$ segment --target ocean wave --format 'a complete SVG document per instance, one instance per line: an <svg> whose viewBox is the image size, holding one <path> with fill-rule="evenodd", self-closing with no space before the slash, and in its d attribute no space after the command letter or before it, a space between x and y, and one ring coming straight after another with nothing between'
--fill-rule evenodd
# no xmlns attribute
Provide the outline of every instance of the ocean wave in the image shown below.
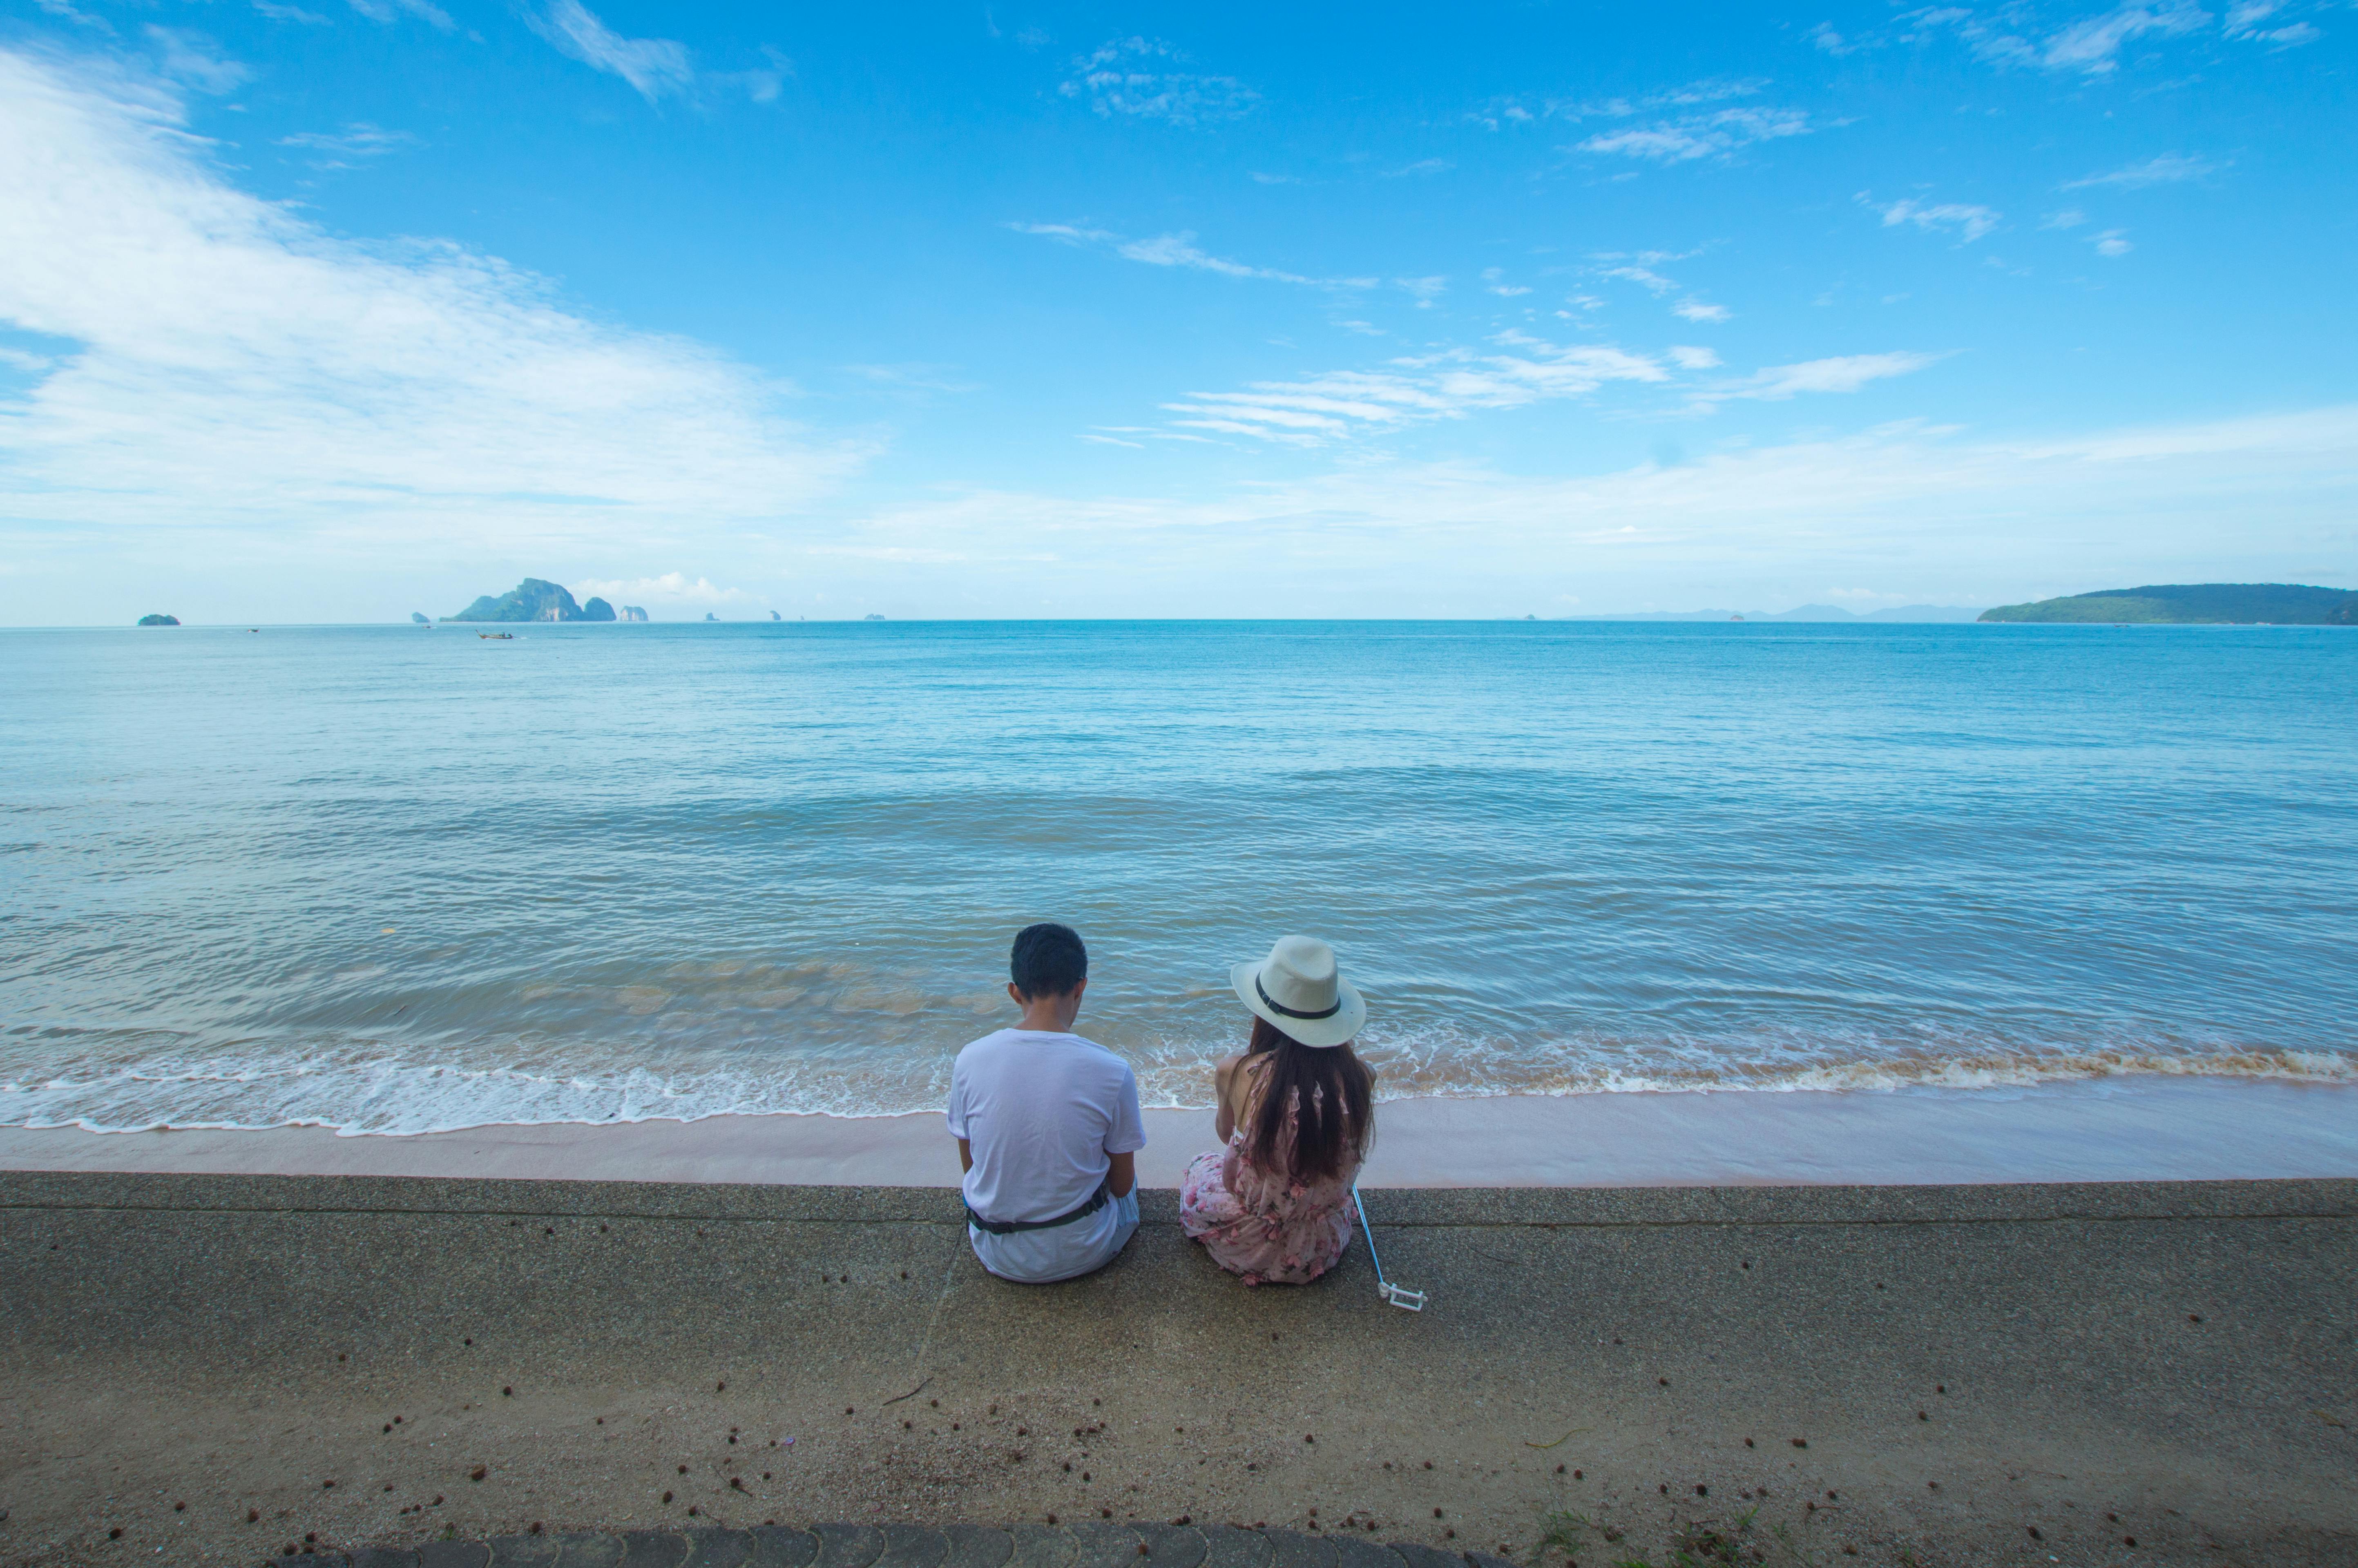
<svg viewBox="0 0 2358 1568"><path fill-rule="evenodd" d="M949 1054L891 1063L768 1061L676 1068L559 1062L479 1066L391 1059L353 1052L151 1060L0 1082L0 1126L110 1131L324 1127L347 1135L440 1132L490 1125L618 1123L787 1113L871 1118L937 1110L947 1094ZM1426 1043L1368 1047L1383 1099L1647 1093L1829 1093L1931 1089L1992 1091L2141 1076L2209 1076L2331 1084L2358 1083L2358 1054L2336 1049L2104 1045L1906 1050L1863 1056L1854 1042L1818 1042L1813 1051L1786 1040L1770 1051L1701 1053L1689 1043L1520 1051ZM1140 1075L1141 1103L1157 1108L1207 1108L1214 1047L1130 1052Z"/></svg>

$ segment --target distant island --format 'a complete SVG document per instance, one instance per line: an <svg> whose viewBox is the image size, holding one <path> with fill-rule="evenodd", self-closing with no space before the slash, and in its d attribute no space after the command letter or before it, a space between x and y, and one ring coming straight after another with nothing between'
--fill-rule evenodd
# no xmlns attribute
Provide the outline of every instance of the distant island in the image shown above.
<svg viewBox="0 0 2358 1568"><path fill-rule="evenodd" d="M487 595L480 597L463 611L446 619L461 622L611 622L618 619L613 609L603 598L591 597L585 604L577 604L570 592L561 586L543 579L526 578L512 591L496 598Z"/></svg>
<svg viewBox="0 0 2358 1568"><path fill-rule="evenodd" d="M421 611L413 611L410 618L412 623L419 625L432 625L431 620Z"/></svg>
<svg viewBox="0 0 2358 1568"><path fill-rule="evenodd" d="M647 611L641 606L622 606L619 616L622 621L629 622L647 622L649 619ZM601 603L604 601L593 599L592 603Z"/></svg>
<svg viewBox="0 0 2358 1568"><path fill-rule="evenodd" d="M154 626L178 626L180 623L177 617L168 614L153 613L141 616L135 624L142 627Z"/></svg>
<svg viewBox="0 0 2358 1568"><path fill-rule="evenodd" d="M2095 592L1990 609L1979 617L1982 622L2020 623L2125 623L2358 625L2358 591L2289 584L2204 584L2201 585L2157 585Z"/></svg>

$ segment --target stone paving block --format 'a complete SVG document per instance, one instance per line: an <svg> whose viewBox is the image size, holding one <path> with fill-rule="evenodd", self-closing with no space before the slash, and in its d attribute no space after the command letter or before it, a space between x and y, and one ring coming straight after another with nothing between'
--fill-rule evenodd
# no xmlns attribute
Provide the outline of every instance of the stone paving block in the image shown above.
<svg viewBox="0 0 2358 1568"><path fill-rule="evenodd" d="M1403 1568L1402 1557L1390 1547L1358 1538L1338 1537L1328 1541L1336 1554L1336 1568ZM1452 1568L1464 1568L1462 1564L1454 1564Z"/></svg>
<svg viewBox="0 0 2358 1568"><path fill-rule="evenodd" d="M417 1552L420 1568L488 1568L490 1558L489 1549L484 1542L467 1541L439 1541L425 1543Z"/></svg>
<svg viewBox="0 0 2358 1568"><path fill-rule="evenodd" d="M558 1568L558 1549L554 1537L526 1534L492 1538L489 1542L492 1568Z"/></svg>
<svg viewBox="0 0 2358 1568"><path fill-rule="evenodd" d="M1207 1544L1201 1533L1192 1527L1155 1522L1139 1522L1130 1526L1149 1549L1149 1555L1140 1560L1144 1568L1200 1568L1207 1553Z"/></svg>
<svg viewBox="0 0 2358 1568"><path fill-rule="evenodd" d="M903 1524L888 1524L880 1528L884 1541L884 1549L875 1561L874 1568L940 1568L948 1552L948 1539L938 1530Z"/></svg>
<svg viewBox="0 0 2358 1568"><path fill-rule="evenodd" d="M943 1568L1008 1568L1013 1549L1012 1538L1007 1530L975 1525L952 1525L945 1528L943 1532L949 1545Z"/></svg>
<svg viewBox="0 0 2358 1568"><path fill-rule="evenodd" d="M1034 1523L1021 1523L1009 1526L1012 1552L1007 1568L1069 1568L1076 1559L1077 1549L1076 1539L1065 1530Z"/></svg>
<svg viewBox="0 0 2358 1568"><path fill-rule="evenodd" d="M345 1561L354 1568L417 1568L419 1559L416 1552L376 1547L364 1547L345 1553Z"/></svg>
<svg viewBox="0 0 2358 1568"><path fill-rule="evenodd" d="M624 1548L620 1568L681 1568L689 1548L687 1539L675 1532L657 1530L634 1530L622 1536Z"/></svg>
<svg viewBox="0 0 2358 1568"><path fill-rule="evenodd" d="M817 1568L871 1568L885 1548L882 1532L871 1526L847 1523L824 1523L812 1525L810 1531L818 1541Z"/></svg>
<svg viewBox="0 0 2358 1568"><path fill-rule="evenodd" d="M1336 1555L1333 1543L1322 1538L1287 1530L1273 1529L1263 1532L1270 1542L1272 1554L1271 1568L1336 1568Z"/></svg>
<svg viewBox="0 0 2358 1568"><path fill-rule="evenodd" d="M1509 1559L1490 1553L1476 1552L1468 1552L1464 1554L1464 1561L1474 1568L1520 1568ZM1411 1568L1417 1568L1412 1559Z"/></svg>
<svg viewBox="0 0 2358 1568"><path fill-rule="evenodd" d="M625 1550L624 1542L619 1536L603 1532L569 1532L556 1537L558 1552L557 1561L560 1568L620 1568Z"/></svg>
<svg viewBox="0 0 2358 1568"><path fill-rule="evenodd" d="M823 1548L820 1539L815 1532L767 1524L742 1532L748 1539L745 1557L741 1560L745 1568L807 1568L817 1560Z"/></svg>
<svg viewBox="0 0 2358 1568"><path fill-rule="evenodd" d="M1390 1548L1403 1562L1407 1568L1466 1568L1466 1560L1455 1554L1419 1543L1391 1542ZM1510 1563L1502 1568L1515 1568Z"/></svg>
<svg viewBox="0 0 2358 1568"><path fill-rule="evenodd" d="M1139 1535L1128 1526L1099 1522L1084 1522L1066 1527L1076 1547L1072 1568L1141 1568L1141 1544Z"/></svg>
<svg viewBox="0 0 2358 1568"><path fill-rule="evenodd" d="M753 1539L750 1532L738 1530L716 1528L689 1531L687 1537L688 1553L681 1568L743 1568L753 1552Z"/></svg>
<svg viewBox="0 0 2358 1568"><path fill-rule="evenodd" d="M1198 1526L1198 1533L1206 1542L1206 1556L1201 1568L1271 1568L1273 1553L1270 1540L1262 1532L1225 1525Z"/></svg>

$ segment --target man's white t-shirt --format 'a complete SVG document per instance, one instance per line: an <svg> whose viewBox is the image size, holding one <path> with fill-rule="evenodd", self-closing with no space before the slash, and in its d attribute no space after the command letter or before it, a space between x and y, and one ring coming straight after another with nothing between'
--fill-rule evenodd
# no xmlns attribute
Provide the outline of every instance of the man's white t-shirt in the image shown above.
<svg viewBox="0 0 2358 1568"><path fill-rule="evenodd" d="M951 1136L969 1141L974 1164L962 1182L966 1204L977 1216L1001 1224L1044 1221L1070 1212L1087 1201L1108 1175L1110 1155L1138 1151L1146 1144L1133 1070L1111 1052L1075 1033L1003 1029L968 1044L955 1061L946 1119Z"/></svg>

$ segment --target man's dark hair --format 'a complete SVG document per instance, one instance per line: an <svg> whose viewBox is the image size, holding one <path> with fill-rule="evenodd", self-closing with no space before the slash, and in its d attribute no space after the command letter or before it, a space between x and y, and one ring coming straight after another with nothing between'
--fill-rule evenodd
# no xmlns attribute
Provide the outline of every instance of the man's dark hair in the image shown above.
<svg viewBox="0 0 2358 1568"><path fill-rule="evenodd" d="M1015 936L1011 952L1011 978L1020 994L1028 1000L1044 996L1067 994L1087 976L1087 953L1080 936L1067 925L1043 922L1025 927Z"/></svg>

